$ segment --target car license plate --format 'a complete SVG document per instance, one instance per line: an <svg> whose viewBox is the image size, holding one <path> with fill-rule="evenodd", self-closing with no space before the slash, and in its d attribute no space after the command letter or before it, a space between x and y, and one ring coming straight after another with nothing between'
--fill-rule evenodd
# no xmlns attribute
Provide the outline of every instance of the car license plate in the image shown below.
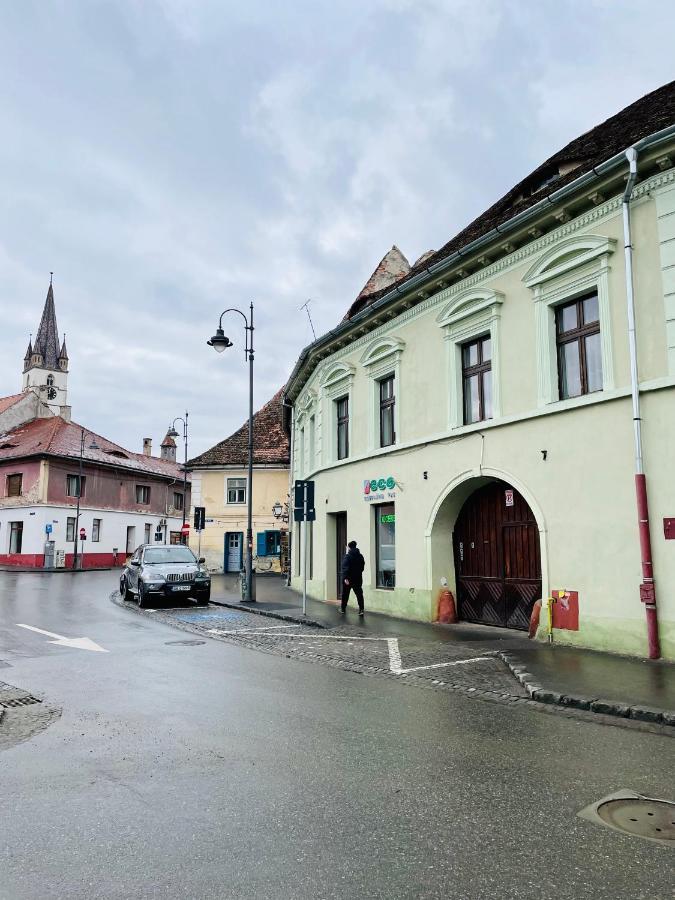
<svg viewBox="0 0 675 900"><path fill-rule="evenodd" d="M173 589L175 591L189 591L190 589L190 585L177 585L179 586L174 586Z"/></svg>

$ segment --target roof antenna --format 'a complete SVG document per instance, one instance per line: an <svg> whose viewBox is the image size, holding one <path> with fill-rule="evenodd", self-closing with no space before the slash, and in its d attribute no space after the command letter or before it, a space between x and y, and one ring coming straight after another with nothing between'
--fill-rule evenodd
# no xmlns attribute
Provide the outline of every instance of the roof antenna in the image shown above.
<svg viewBox="0 0 675 900"><path fill-rule="evenodd" d="M299 308L306 310L313 336L314 341L316 341L316 335L311 316L309 308L309 304L312 302L311 299L308 299L305 304L304 304Z"/></svg>

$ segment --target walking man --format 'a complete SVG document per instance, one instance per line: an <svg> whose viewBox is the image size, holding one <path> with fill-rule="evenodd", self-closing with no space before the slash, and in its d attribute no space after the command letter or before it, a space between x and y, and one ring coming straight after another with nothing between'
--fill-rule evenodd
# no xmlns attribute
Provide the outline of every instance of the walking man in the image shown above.
<svg viewBox="0 0 675 900"><path fill-rule="evenodd" d="M362 587L362 576L365 566L364 557L358 549L356 541L349 541L348 549L341 566L342 588L340 613L345 614L350 592L353 588L358 604L360 617L364 616L364 599Z"/></svg>

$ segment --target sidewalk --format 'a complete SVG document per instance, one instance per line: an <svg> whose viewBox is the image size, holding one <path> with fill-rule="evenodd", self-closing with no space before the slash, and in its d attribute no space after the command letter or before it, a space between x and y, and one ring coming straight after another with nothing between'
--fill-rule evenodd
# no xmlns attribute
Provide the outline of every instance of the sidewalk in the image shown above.
<svg viewBox="0 0 675 900"><path fill-rule="evenodd" d="M509 630L465 623L454 625L438 625L410 622L377 613L369 613L360 621L354 606L343 619L334 605L307 598L307 618L302 617L302 596L287 587L280 577L265 576L257 578L257 603L250 605L240 602L237 576L213 576L211 601L233 608L243 609L265 616L316 625L321 628L335 628L347 623L366 634L414 638L419 640L459 642L484 651L497 651L534 700L642 720L675 725L675 664L625 657L596 651L545 644L528 640L526 635Z"/></svg>

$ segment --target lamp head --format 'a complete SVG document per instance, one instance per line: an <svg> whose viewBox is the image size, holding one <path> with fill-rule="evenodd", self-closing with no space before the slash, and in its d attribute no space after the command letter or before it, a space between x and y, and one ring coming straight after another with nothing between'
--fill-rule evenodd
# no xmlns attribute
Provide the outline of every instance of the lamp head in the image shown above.
<svg viewBox="0 0 675 900"><path fill-rule="evenodd" d="M99 450L100 448L96 442L96 441L93 437L92 440L88 447L88 449L93 450Z"/></svg>
<svg viewBox="0 0 675 900"><path fill-rule="evenodd" d="M272 512L275 518L280 518L283 510L281 505L278 500L272 507Z"/></svg>
<svg viewBox="0 0 675 900"><path fill-rule="evenodd" d="M215 334L211 339L207 341L207 344L213 347L218 353L222 352L229 347L233 346L232 342L224 334L222 327L218 327Z"/></svg>
<svg viewBox="0 0 675 900"><path fill-rule="evenodd" d="M167 437L175 438L179 436L178 433L173 424L172 424L170 428L167 433Z"/></svg>

